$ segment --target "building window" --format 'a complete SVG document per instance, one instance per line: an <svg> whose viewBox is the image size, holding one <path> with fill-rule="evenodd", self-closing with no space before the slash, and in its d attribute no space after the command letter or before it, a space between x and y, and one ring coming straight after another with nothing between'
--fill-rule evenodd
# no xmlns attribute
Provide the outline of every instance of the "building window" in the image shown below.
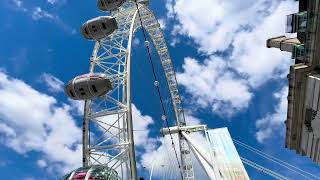
<svg viewBox="0 0 320 180"><path fill-rule="evenodd" d="M98 92L95 85L92 85L92 88L95 93L97 93Z"/></svg>
<svg viewBox="0 0 320 180"><path fill-rule="evenodd" d="M75 97L73 92L70 90L69 92L72 97Z"/></svg>
<svg viewBox="0 0 320 180"><path fill-rule="evenodd" d="M299 59L303 60L305 53L305 49L304 44L298 44L300 45L295 45L293 51L292 55L293 57L291 58L295 59Z"/></svg>
<svg viewBox="0 0 320 180"><path fill-rule="evenodd" d="M307 26L308 15L307 11L302 12L293 14L287 15L286 32L289 33L302 32L306 32Z"/></svg>
<svg viewBox="0 0 320 180"><path fill-rule="evenodd" d="M308 16L307 11L303 11L305 12L301 12L297 14L297 22L298 20L297 27L297 32L306 32L307 26L307 18L308 20L307 14Z"/></svg>
<svg viewBox="0 0 320 180"><path fill-rule="evenodd" d="M286 31L286 33L292 33L293 31L293 22L294 14L289 14L291 15L287 15Z"/></svg>

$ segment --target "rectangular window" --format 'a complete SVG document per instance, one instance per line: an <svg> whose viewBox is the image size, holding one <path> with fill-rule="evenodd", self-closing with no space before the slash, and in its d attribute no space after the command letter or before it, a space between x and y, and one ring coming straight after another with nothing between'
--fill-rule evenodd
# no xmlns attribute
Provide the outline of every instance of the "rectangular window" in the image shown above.
<svg viewBox="0 0 320 180"><path fill-rule="evenodd" d="M95 85L92 85L92 88L95 93L98 92Z"/></svg>
<svg viewBox="0 0 320 180"><path fill-rule="evenodd" d="M72 97L75 97L73 92L70 90L69 92Z"/></svg>
<svg viewBox="0 0 320 180"><path fill-rule="evenodd" d="M286 33L293 33L293 24L294 14L289 14L291 15L287 15L286 29Z"/></svg>
<svg viewBox="0 0 320 180"><path fill-rule="evenodd" d="M305 49L304 44L298 44L300 45L295 45L293 51L293 55L292 53L293 57L291 58L296 59L303 60L305 53Z"/></svg>
<svg viewBox="0 0 320 180"><path fill-rule="evenodd" d="M287 33L304 32L306 32L307 27L308 13L307 11L303 11L305 12L301 12L293 14L287 15L286 32Z"/></svg>
<svg viewBox="0 0 320 180"><path fill-rule="evenodd" d="M103 29L107 29L105 23L102 23L102 25Z"/></svg>

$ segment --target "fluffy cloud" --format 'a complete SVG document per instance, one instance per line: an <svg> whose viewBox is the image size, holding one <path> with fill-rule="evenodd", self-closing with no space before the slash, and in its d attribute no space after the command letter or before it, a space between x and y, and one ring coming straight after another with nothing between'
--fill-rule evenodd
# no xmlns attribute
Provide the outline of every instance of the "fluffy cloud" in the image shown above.
<svg viewBox="0 0 320 180"><path fill-rule="evenodd" d="M180 179L181 175L180 176L178 165L170 136L166 135L164 138L160 138L152 143L161 145L155 146L151 149L148 149L145 153L141 155L141 161L139 162L141 166L146 168L150 173L153 168L153 177L157 177L163 179ZM195 157L192 157L196 179L209 179L205 173ZM191 136L200 144L205 145L208 143L203 135L194 132ZM200 123L199 119L189 114L186 114L186 121L188 125L196 125ZM172 134L173 140L178 157L179 161L180 161L179 143L177 134Z"/></svg>
<svg viewBox="0 0 320 180"><path fill-rule="evenodd" d="M49 21L54 23L64 31L72 35L76 33L76 30L65 23L58 15L53 12L50 12L46 10L39 6L30 6L29 4L19 0L13 0L12 3L14 5L14 9L16 9L20 11L22 11L32 18L34 21L38 21L43 20ZM55 5L58 4L62 4L66 3L66 0L48 0L48 3Z"/></svg>
<svg viewBox="0 0 320 180"><path fill-rule="evenodd" d="M227 63L220 58L215 56L211 56L210 59L206 59L202 65L197 60L190 58L185 58L183 66L183 72L177 74L177 78L180 84L186 87L187 92L190 93L197 103L203 107L207 107L209 106L216 112L222 114L226 114L231 115L235 112L247 107L249 102L252 97L252 93L249 92L249 88L246 81L238 78L236 74L229 70L230 68Z"/></svg>
<svg viewBox="0 0 320 180"><path fill-rule="evenodd" d="M160 25L160 26L162 29L162 30L166 29L166 20L164 19L158 19L158 21Z"/></svg>
<svg viewBox="0 0 320 180"><path fill-rule="evenodd" d="M57 17L56 17L52 14L44 10L43 11L41 7L35 7L32 11L32 16L33 20L39 20L43 18L47 18L53 20L57 19Z"/></svg>
<svg viewBox="0 0 320 180"><path fill-rule="evenodd" d="M133 45L134 47L138 47L140 45L140 41L136 36L133 40Z"/></svg>
<svg viewBox="0 0 320 180"><path fill-rule="evenodd" d="M59 0L47 0L48 2L49 3L53 5L54 4Z"/></svg>
<svg viewBox="0 0 320 180"><path fill-rule="evenodd" d="M289 67L293 62L290 58L290 54L282 52L277 49L266 49L266 42L267 39L284 33L286 15L297 11L298 6L296 2L289 0L284 1L274 0L260 0L256 1L252 0L244 1L233 0L229 1L215 0L167 0L168 17L177 21L172 30L173 40L172 45L179 42L179 35L184 35L190 37L199 46L198 50L205 53L208 57L204 60L197 60L190 58L185 58L182 72L178 73L178 80L192 96L201 107L211 107L216 113L226 115L231 115L246 108L252 97L252 92L266 82L271 79L283 78L288 72ZM217 51L225 52L223 56L216 54Z"/></svg>
<svg viewBox="0 0 320 180"><path fill-rule="evenodd" d="M279 102L277 106L275 107L275 111L273 114L269 114L265 117L256 121L256 127L258 130L258 132L256 132L256 138L258 142L262 143L267 139L274 135L275 132L283 132L285 126L284 123L285 119L286 121L287 109L287 101L288 89L287 87L283 87L280 91L274 94L274 98L276 98Z"/></svg>
<svg viewBox="0 0 320 180"><path fill-rule="evenodd" d="M200 51L211 53L217 51L223 51L228 48L237 32L246 26L251 26L257 23L261 15L257 12L265 12L267 8L274 5L276 1L257 0L248 0L244 2L236 0L227 1L219 0L176 0L174 1L168 1L167 6L169 13L168 17L175 17L181 25L181 28L179 34L188 36L194 39L200 46Z"/></svg>
<svg viewBox="0 0 320 180"><path fill-rule="evenodd" d="M72 107L72 108L76 113L78 115L82 116L84 112L84 101L83 101L68 99L71 107Z"/></svg>
<svg viewBox="0 0 320 180"><path fill-rule="evenodd" d="M66 3L68 1L66 0L47 0L48 3L52 5L61 5Z"/></svg>
<svg viewBox="0 0 320 180"><path fill-rule="evenodd" d="M42 153L43 159L38 161L39 167L44 167L44 164L51 164L49 171L57 172L53 169L57 169L58 173L63 173L66 171L81 165L81 146L80 142L81 138L81 130L76 126L75 121L70 114L71 107L65 104L58 106L55 98L39 92L20 80L11 77L0 71L0 96L2 97L0 100L0 126L2 127L0 132L2 135L0 142L13 149L18 153L25 154L32 151Z"/></svg>
<svg viewBox="0 0 320 180"><path fill-rule="evenodd" d="M43 73L40 78L41 78L42 81L47 85L49 89L47 89L51 92L63 92L64 83L60 80L52 75L47 73Z"/></svg>
<svg viewBox="0 0 320 180"><path fill-rule="evenodd" d="M22 4L23 2L19 0L13 0L13 3L19 8L23 7L22 6Z"/></svg>
<svg viewBox="0 0 320 180"><path fill-rule="evenodd" d="M259 24L268 15L273 12L275 8L279 5L280 1L276 0L248 0L244 1L234 0L227 1L219 0L168 0L166 5L168 12L168 17L174 17L179 22L180 28L179 34L188 36L194 39L196 43L200 45L200 49L199 50L210 54L217 51L223 51L227 49L239 32L248 29L253 28Z"/></svg>
<svg viewBox="0 0 320 180"><path fill-rule="evenodd" d="M168 174L169 170L171 171L173 177L179 177L179 171L178 166L173 148L172 148L170 136L165 136L165 138L160 138L157 142L162 144L157 148L151 150L141 155L141 163L143 167L147 167L145 168L150 172L152 168L154 169L153 174L154 177L161 177L167 174ZM177 135L173 135L174 143L177 150L179 149L179 144ZM164 179L175 179L173 178L167 177Z"/></svg>
<svg viewBox="0 0 320 180"><path fill-rule="evenodd" d="M47 162L44 160L41 159L37 161L37 165L42 168L48 167L47 166Z"/></svg>
<svg viewBox="0 0 320 180"><path fill-rule="evenodd" d="M153 142L155 141L154 139L149 137L150 130L149 127L151 125L155 122L154 121L151 116L146 115L142 115L141 111L133 104L132 105L132 116L134 132L134 137L135 145L138 146L143 147L147 150L153 148Z"/></svg>
<svg viewBox="0 0 320 180"><path fill-rule="evenodd" d="M262 22L258 25L251 31L245 31L237 33L237 37L234 38L234 42L232 44L234 48L232 53L231 60L232 67L240 73L242 73L249 78L247 78L251 86L255 87L259 86L268 80L274 78L284 77L288 72L289 67L293 62L290 57L290 53L283 52L278 49L270 49L266 48L266 41L268 38L275 37L280 35L284 33L285 27L285 21L286 15L297 11L297 4L290 1L282 1L272 13L264 18Z"/></svg>

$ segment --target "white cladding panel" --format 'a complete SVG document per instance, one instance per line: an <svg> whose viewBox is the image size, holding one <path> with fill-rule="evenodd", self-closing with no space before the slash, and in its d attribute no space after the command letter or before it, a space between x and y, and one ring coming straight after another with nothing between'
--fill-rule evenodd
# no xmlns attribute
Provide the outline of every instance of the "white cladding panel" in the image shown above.
<svg viewBox="0 0 320 180"><path fill-rule="evenodd" d="M307 85L306 96L306 100L305 104L307 108L311 108L313 103L313 95L315 82L314 78L312 78L309 76L307 80Z"/></svg>
<svg viewBox="0 0 320 180"><path fill-rule="evenodd" d="M315 82L315 85L313 95L313 102L312 109L314 109L316 111L320 110L318 108L319 93L320 85L320 79L316 78L314 78Z"/></svg>
<svg viewBox="0 0 320 180"><path fill-rule="evenodd" d="M311 75L313 76L309 76L307 82L306 100L306 104L307 108L311 108L315 111L319 111L320 107L319 108L319 103L320 85L320 75Z"/></svg>
<svg viewBox="0 0 320 180"><path fill-rule="evenodd" d="M212 159L213 163L213 165L216 165L220 173L220 175L222 179L234 180L245 180L249 179L249 177L244 167L237 151L234 145L231 137L229 133L227 128L217 128L219 129L215 129L206 131L206 132L210 146L210 155Z"/></svg>
<svg viewBox="0 0 320 180"><path fill-rule="evenodd" d="M306 108L312 108L313 112L312 120L311 121L313 132L316 137L316 138L320 138L320 102L319 98L320 94L320 75L318 74L314 75L310 75L308 78L308 90L306 93L308 99L306 101ZM310 87L309 85L310 83Z"/></svg>

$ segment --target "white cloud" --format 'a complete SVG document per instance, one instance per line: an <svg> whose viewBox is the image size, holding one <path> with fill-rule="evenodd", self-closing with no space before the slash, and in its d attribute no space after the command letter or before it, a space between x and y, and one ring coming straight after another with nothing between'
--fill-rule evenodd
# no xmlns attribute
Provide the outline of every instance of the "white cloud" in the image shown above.
<svg viewBox="0 0 320 180"><path fill-rule="evenodd" d="M47 0L48 2L49 3L53 5L54 4L59 0Z"/></svg>
<svg viewBox="0 0 320 180"><path fill-rule="evenodd" d="M196 43L200 45L199 50L205 52L209 55L217 51L228 51L230 46L234 48L231 51L231 57L222 57L230 60L231 67L248 78L250 85L255 86L259 86L271 78L276 78L285 74L288 70L288 66L292 63L289 53L285 53L275 49L270 49L266 48L266 40L272 37L282 35L285 30L285 21L286 15L297 11L298 5L296 2L289 0L284 1L272 0L251 0L243 1L233 0L229 1L215 0L178 0L174 1L170 0L167 6L169 17L173 17L173 13L180 24L175 25L172 31L172 35L182 34L191 37Z"/></svg>
<svg viewBox="0 0 320 180"><path fill-rule="evenodd" d="M165 138L160 138L157 142L162 144L159 147L145 153L141 155L141 165L146 168L150 173L151 170L154 166L153 177L161 177L166 175L165 179L175 179L173 178L172 177L180 177L179 172L178 165L173 148L172 147L170 136L165 136ZM179 150L179 144L177 135L173 135L174 142L176 150ZM167 176L170 169L172 178ZM180 154L178 154L178 157L180 157Z"/></svg>
<svg viewBox="0 0 320 180"><path fill-rule="evenodd" d="M41 153L45 161L51 165L49 171L59 173L63 173L66 171L81 165L81 130L76 126L75 121L70 114L71 106L64 104L61 106L57 106L57 101L55 98L39 92L20 80L9 77L5 73L0 72L0 102L0 117L2 130L0 131L1 135L0 142L21 154L26 154L32 151Z"/></svg>
<svg viewBox="0 0 320 180"><path fill-rule="evenodd" d="M47 0L48 3L52 5L61 5L66 3L68 1L66 0Z"/></svg>
<svg viewBox="0 0 320 180"><path fill-rule="evenodd" d="M151 116L146 115L142 115L141 111L133 104L132 105L132 116L134 132L134 141L136 146L140 146L147 150L153 148L153 145L154 139L149 137L150 129L148 129L151 127L148 127L154 123L154 121Z"/></svg>
<svg viewBox="0 0 320 180"><path fill-rule="evenodd" d="M229 1L217 0L167 0L168 18L175 19L179 23L174 25L171 34L173 37L172 46L179 42L179 35L184 35L189 37L199 46L198 50L205 53L209 57L202 61L198 61L190 58L185 58L182 72L177 75L179 81L202 108L211 106L216 113L226 115L231 115L246 108L252 97L252 91L258 88L269 80L283 78L288 73L289 67L293 62L290 58L290 54L281 51L277 49L270 49L266 48L266 39L283 34L285 30L285 21L286 15L296 12L298 7L298 3L290 0L281 1L277 0L253 0L243 1L233 0ZM223 56L215 54L218 50L225 53Z"/></svg>
<svg viewBox="0 0 320 180"><path fill-rule="evenodd" d="M12 136L16 136L16 132L14 131L15 130L3 123L0 123L0 133L7 134L5 135Z"/></svg>
<svg viewBox="0 0 320 180"><path fill-rule="evenodd" d="M176 158L171 139L169 135L165 136L166 137L158 139L158 143L161 143L160 146L154 149L143 154L141 158L141 165L147 169L150 172L153 166L153 177L157 177L163 179L180 179L181 177ZM209 178L207 176L200 165L197 161L195 157L192 157L192 160L194 168L196 179L202 179L204 180ZM201 145L207 145L207 141L203 135L196 133L189 135ZM180 156L179 143L177 134L173 134L173 140L179 161L180 161Z"/></svg>
<svg viewBox="0 0 320 180"><path fill-rule="evenodd" d="M174 4L174 0L166 0L166 8L168 12L167 13L168 18L174 18L175 15L174 10L175 12Z"/></svg>
<svg viewBox="0 0 320 180"><path fill-rule="evenodd" d="M271 11L278 5L279 1L275 0L248 0L244 1L234 0L227 1L219 0L174 0L176 1L169 0L166 5L169 17L175 17L181 25L181 28L179 34L188 36L194 39L196 43L200 45L200 49L199 50L210 54L216 51L223 51L227 49L237 35L237 33L245 28L254 26L262 20L267 13Z"/></svg>
<svg viewBox="0 0 320 180"><path fill-rule="evenodd" d="M84 103L85 105L84 101L83 101L68 99L71 107L72 107L73 111L74 109L78 116L79 115L83 115L84 111Z"/></svg>
<svg viewBox="0 0 320 180"><path fill-rule="evenodd" d="M153 166L153 177L157 177L163 179L180 179L180 175L178 165L175 154L172 144L171 138L168 134L164 138L162 137L156 140L154 139L152 143L153 147L148 149L145 153L141 155L141 161L139 161L139 165L146 168L150 172ZM206 175L200 165L197 161L195 157L192 157L194 167L194 171L197 178L195 179L208 179ZM196 125L200 124L201 120L186 112L185 118L188 125ZM198 133L192 133L192 138L194 138L199 144L206 145L207 142L204 136ZM177 134L172 134L173 140L179 161L180 163L180 156L179 143Z"/></svg>
<svg viewBox="0 0 320 180"><path fill-rule="evenodd" d="M133 45L137 47L138 46L140 45L140 41L136 36L133 41Z"/></svg>
<svg viewBox="0 0 320 180"><path fill-rule="evenodd" d="M162 18L158 19L158 21L162 30L166 29L166 20L164 19L160 19Z"/></svg>
<svg viewBox="0 0 320 180"><path fill-rule="evenodd" d="M40 78L41 78L42 81L47 85L49 89L47 89L51 92L63 92L64 90L64 83L60 80L52 75L47 73L43 73Z"/></svg>
<svg viewBox="0 0 320 180"><path fill-rule="evenodd" d="M262 143L266 140L274 135L274 133L279 133L280 135L283 131L285 126L284 121L286 120L287 112L287 101L288 89L287 87L283 87L280 91L274 94L274 96L279 102L277 106L275 107L275 111L273 114L269 114L265 117L256 121L256 127L258 130L256 133L256 138L258 142Z"/></svg>
<svg viewBox="0 0 320 180"><path fill-rule="evenodd" d="M39 20L43 18L53 19L52 20L56 19L56 17L52 14L46 11L41 9L41 7L35 7L32 12L32 16L33 20Z"/></svg>
<svg viewBox="0 0 320 180"><path fill-rule="evenodd" d="M19 8L23 7L22 6L22 4L23 2L19 0L13 0L14 4Z"/></svg>
<svg viewBox="0 0 320 180"><path fill-rule="evenodd" d="M174 47L177 43L180 43L180 38L178 36L180 28L181 30L181 25L177 24L176 23L173 27L173 28L170 34L171 34L172 38L170 40L170 45Z"/></svg>
<svg viewBox="0 0 320 180"><path fill-rule="evenodd" d="M238 78L236 74L230 71L228 64L219 57L211 56L210 59L205 59L204 64L200 64L197 60L190 58L185 58L183 66L183 72L177 74L177 78L180 84L186 87L187 92L191 94L197 104L203 107L210 107L219 114L224 114L231 115L234 113L247 107L249 102L252 98L252 94L249 90L249 88L246 81Z"/></svg>
<svg viewBox="0 0 320 180"><path fill-rule="evenodd" d="M295 12L298 7L296 3L292 3L292 1L282 1L279 5L272 13L271 15L264 18L262 22L258 25L251 31L245 31L238 33L234 40L232 44L234 48L231 58L232 60L231 64L238 72L243 73L247 76L250 84L254 87L256 87L262 84L268 80L274 78L284 77L288 73L289 67L294 61L290 58L290 53L283 52L278 49L273 48L273 49L266 48L266 40L269 38L278 36L284 33L285 27L285 21L286 15Z"/></svg>
<svg viewBox="0 0 320 180"><path fill-rule="evenodd" d="M37 165L41 168L43 168L47 167L47 162L45 160L41 159L37 161Z"/></svg>
<svg viewBox="0 0 320 180"><path fill-rule="evenodd" d="M15 5L18 10L21 10L25 12L29 10L27 9L23 6L23 1L19 0L13 0L14 5Z"/></svg>
<svg viewBox="0 0 320 180"><path fill-rule="evenodd" d="M192 115L188 112L185 112L185 120L187 125L197 125L201 124L201 120Z"/></svg>
<svg viewBox="0 0 320 180"><path fill-rule="evenodd" d="M23 5L26 4L22 1L18 0L13 0L13 3L16 9L20 10L24 12L29 16L35 21L46 20L54 23L60 27L63 30L68 33L72 35L76 34L77 31L73 28L66 24L59 16L54 13L43 9L42 7L38 6L32 6L29 8L30 7ZM53 2L55 6L57 4L62 4L66 3L66 0L48 0L48 3Z"/></svg>
<svg viewBox="0 0 320 180"><path fill-rule="evenodd" d="M53 22L58 25L61 29L68 33L72 35L76 34L76 30L68 25L64 22L63 21L59 16L42 9L41 7L36 7L29 11L31 11L31 16L33 20L38 21L43 19L44 20L48 20Z"/></svg>

